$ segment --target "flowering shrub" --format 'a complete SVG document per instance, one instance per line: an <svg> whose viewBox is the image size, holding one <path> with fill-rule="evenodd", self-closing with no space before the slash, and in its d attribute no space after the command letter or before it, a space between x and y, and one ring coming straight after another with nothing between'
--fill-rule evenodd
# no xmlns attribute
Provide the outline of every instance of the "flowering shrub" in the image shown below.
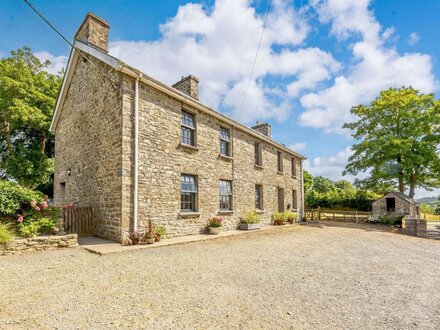
<svg viewBox="0 0 440 330"><path fill-rule="evenodd" d="M259 216L255 210L254 211L250 211L245 213L244 217L241 219L241 223L248 224L255 224L260 222L261 220L260 216Z"/></svg>
<svg viewBox="0 0 440 330"><path fill-rule="evenodd" d="M29 189L27 189L15 183L3 180L0 180L0 218L3 217L15 216L17 213L24 212L28 207L30 202L33 200L37 202L43 202L43 194L39 192Z"/></svg>
<svg viewBox="0 0 440 330"><path fill-rule="evenodd" d="M18 227L18 232L21 237L29 237L36 236L42 233L51 233L56 227L58 220L60 210L53 207L49 207L47 200L49 199L45 195L43 201L40 202L33 200L29 203L29 211L23 214L18 215L17 219Z"/></svg>
<svg viewBox="0 0 440 330"><path fill-rule="evenodd" d="M208 220L208 227L219 228L217 227L222 227L223 222L223 218L219 217L213 217Z"/></svg>

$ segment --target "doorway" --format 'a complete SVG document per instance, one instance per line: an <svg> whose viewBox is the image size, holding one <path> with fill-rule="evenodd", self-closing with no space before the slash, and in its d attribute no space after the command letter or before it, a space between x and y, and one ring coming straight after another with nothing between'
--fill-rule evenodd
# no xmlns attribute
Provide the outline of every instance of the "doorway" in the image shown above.
<svg viewBox="0 0 440 330"><path fill-rule="evenodd" d="M282 188L278 188L278 212L284 212L284 189Z"/></svg>

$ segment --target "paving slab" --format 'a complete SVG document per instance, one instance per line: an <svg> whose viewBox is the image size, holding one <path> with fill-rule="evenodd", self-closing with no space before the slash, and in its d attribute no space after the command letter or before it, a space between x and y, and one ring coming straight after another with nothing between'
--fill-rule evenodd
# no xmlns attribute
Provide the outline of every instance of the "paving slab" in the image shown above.
<svg viewBox="0 0 440 330"><path fill-rule="evenodd" d="M293 224L286 224L282 226L264 226L258 230L233 230L223 231L218 235L204 234L186 235L188 236L175 237L167 239L163 239L159 242L155 242L154 244L124 245L116 242L95 237L81 237L77 239L80 246L90 252L102 255L131 251L136 250L156 248L166 246L175 245L208 240L217 239L225 237L250 234L254 233L272 231L281 230L287 228L291 228L300 224L298 222Z"/></svg>

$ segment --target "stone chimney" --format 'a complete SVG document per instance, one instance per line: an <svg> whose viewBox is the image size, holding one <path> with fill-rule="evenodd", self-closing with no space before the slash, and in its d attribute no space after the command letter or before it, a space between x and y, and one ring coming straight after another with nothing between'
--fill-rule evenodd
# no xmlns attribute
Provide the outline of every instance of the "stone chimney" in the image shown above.
<svg viewBox="0 0 440 330"><path fill-rule="evenodd" d="M182 76L181 80L172 85L172 87L188 95L197 100L198 100L198 93L199 79L196 77L192 75L187 75L189 76Z"/></svg>
<svg viewBox="0 0 440 330"><path fill-rule="evenodd" d="M257 121L255 126L254 126L251 128L271 138L271 127L268 123L264 123L260 124L259 121Z"/></svg>
<svg viewBox="0 0 440 330"><path fill-rule="evenodd" d="M92 13L88 13L80 27L74 37L74 39L84 43L88 45L99 49L105 52L108 52L108 33L110 27L106 21Z"/></svg>

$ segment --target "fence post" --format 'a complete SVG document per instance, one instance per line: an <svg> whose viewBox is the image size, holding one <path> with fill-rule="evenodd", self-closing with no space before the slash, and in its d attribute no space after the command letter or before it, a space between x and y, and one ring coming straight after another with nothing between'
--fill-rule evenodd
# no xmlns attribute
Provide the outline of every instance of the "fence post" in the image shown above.
<svg viewBox="0 0 440 330"><path fill-rule="evenodd" d="M358 223L358 213L356 209L355 214L355 222Z"/></svg>
<svg viewBox="0 0 440 330"><path fill-rule="evenodd" d="M321 207L318 207L318 216L317 214L318 218L318 221L321 221Z"/></svg>

